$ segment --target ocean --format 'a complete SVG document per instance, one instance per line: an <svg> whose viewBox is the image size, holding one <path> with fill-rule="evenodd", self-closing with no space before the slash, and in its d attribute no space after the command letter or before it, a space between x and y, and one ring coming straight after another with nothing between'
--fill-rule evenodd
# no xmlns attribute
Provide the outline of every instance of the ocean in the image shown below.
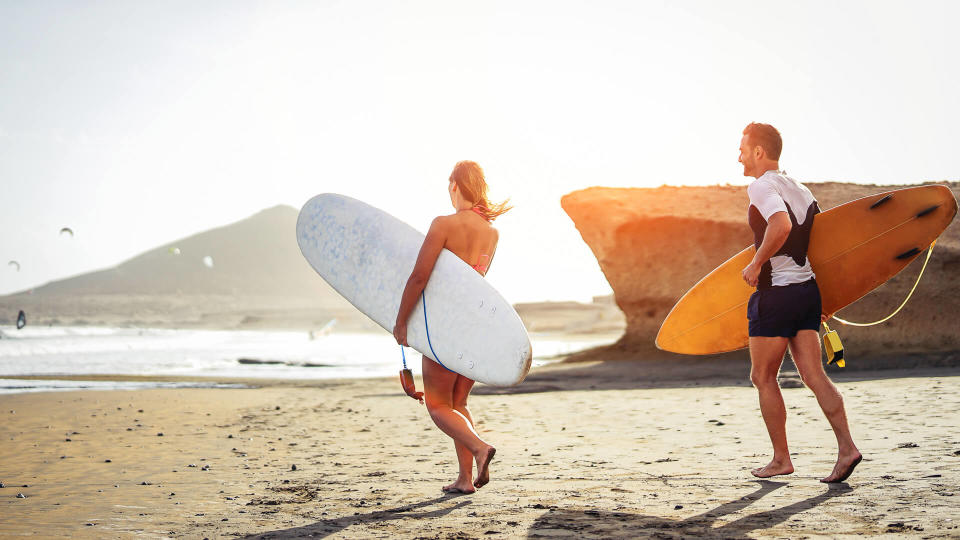
<svg viewBox="0 0 960 540"><path fill-rule="evenodd" d="M246 331L52 326L28 326L20 330L12 326L0 326L0 393L93 389L132 389L162 387L225 386L215 383L69 380L69 376L86 375L188 376L212 378L319 379L394 377L402 367L400 348L389 333L333 333L313 335L303 331ZM553 335L531 335L535 366L543 365L565 354L612 342L616 338L574 339ZM416 373L420 372L419 354L406 348L409 367ZM10 379L5 377L43 375L44 379ZM62 375L65 379L48 379Z"/></svg>

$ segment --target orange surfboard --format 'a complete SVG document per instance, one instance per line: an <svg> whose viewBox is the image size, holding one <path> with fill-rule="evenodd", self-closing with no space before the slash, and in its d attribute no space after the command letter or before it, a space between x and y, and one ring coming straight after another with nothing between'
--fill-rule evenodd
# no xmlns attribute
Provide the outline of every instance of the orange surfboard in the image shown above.
<svg viewBox="0 0 960 540"><path fill-rule="evenodd" d="M859 299L898 273L926 249L952 221L957 212L957 202L949 188L939 185L928 185L886 192L852 201L816 215L812 226L808 256L821 293L824 313L833 313ZM656 338L657 348L672 352L696 355L721 353L748 347L747 303L754 290L742 280L741 273L754 256L755 248L750 246L731 258L707 275L682 297L664 320Z"/></svg>

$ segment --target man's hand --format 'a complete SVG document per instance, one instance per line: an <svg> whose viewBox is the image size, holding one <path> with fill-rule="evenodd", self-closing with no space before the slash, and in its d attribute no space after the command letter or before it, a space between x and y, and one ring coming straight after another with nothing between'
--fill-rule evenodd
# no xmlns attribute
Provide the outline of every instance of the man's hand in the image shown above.
<svg viewBox="0 0 960 540"><path fill-rule="evenodd" d="M758 283L758 279L761 269L761 265L756 264L755 262L751 261L751 263L742 270L742 277L747 284L752 287L756 287Z"/></svg>
<svg viewBox="0 0 960 540"><path fill-rule="evenodd" d="M407 327L406 323L397 323L394 328L393 334L398 344L402 346L408 346L407 341Z"/></svg>

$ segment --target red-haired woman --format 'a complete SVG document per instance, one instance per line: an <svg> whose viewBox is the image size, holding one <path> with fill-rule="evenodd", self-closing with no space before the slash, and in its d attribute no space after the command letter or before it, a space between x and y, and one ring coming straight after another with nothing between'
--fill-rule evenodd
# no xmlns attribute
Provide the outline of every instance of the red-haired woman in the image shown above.
<svg viewBox="0 0 960 540"><path fill-rule="evenodd" d="M486 274L492 262L498 242L498 232L490 223L511 208L505 203L493 204L488 199L486 182L483 171L476 162L462 161L456 164L449 178L448 190L455 213L434 218L419 253L417 261L404 289L393 334L399 344L406 345L408 320L427 283L437 259L444 247L458 256L482 275ZM446 493L471 493L489 482L489 465L495 454L495 448L480 438L475 429L467 404L468 396L474 384L473 380L446 369L427 356L423 356L422 367L426 406L435 424L454 440L459 466L459 475L455 482L443 488ZM409 385L404 384L404 389L410 396L423 402L424 398ZM477 465L477 478L472 478L474 461Z"/></svg>

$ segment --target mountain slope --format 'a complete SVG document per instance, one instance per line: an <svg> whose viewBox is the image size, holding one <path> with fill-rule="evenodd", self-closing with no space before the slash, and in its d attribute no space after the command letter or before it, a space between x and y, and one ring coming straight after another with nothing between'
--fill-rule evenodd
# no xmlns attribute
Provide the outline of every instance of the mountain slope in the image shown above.
<svg viewBox="0 0 960 540"><path fill-rule="evenodd" d="M154 248L111 268L49 283L33 290L0 298L0 323L11 324L20 308L25 310L32 324L101 324L171 326L256 327L312 327L334 318L366 328L365 318L322 280L301 255L294 235L298 210L288 206L275 206L235 223L206 231ZM212 266L203 263L206 256L212 258Z"/></svg>

